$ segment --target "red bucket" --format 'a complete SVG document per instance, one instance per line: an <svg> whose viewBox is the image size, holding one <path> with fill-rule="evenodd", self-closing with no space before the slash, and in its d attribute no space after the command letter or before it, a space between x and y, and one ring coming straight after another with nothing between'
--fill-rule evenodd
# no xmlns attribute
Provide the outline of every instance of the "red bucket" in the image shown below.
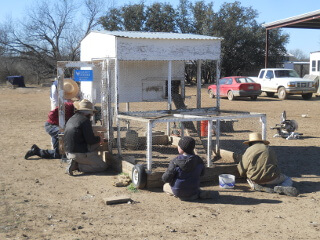
<svg viewBox="0 0 320 240"><path fill-rule="evenodd" d="M208 135L208 120L202 120L200 123L201 136L203 137Z"/></svg>

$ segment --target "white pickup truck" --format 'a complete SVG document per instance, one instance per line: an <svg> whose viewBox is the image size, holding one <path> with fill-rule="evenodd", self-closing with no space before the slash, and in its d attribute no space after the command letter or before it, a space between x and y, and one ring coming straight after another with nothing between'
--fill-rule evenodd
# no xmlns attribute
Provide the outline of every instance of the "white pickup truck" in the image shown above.
<svg viewBox="0 0 320 240"><path fill-rule="evenodd" d="M307 100L312 98L312 94L316 92L315 83L314 81L307 79L300 78L296 71L291 69L273 68L266 68L260 70L258 77L249 77L254 81L261 84L261 88L262 92L266 92L268 97L273 97L276 92L278 94L278 98L282 100L286 99L288 95L301 95L303 99Z"/></svg>

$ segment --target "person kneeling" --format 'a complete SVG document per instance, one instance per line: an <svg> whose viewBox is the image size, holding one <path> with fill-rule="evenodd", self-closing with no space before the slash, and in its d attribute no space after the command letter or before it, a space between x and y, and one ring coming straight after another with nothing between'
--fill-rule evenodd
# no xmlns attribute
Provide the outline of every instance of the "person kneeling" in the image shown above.
<svg viewBox="0 0 320 240"><path fill-rule="evenodd" d="M66 171L69 175L73 175L73 171L78 170L76 171L87 173L101 172L107 170L107 163L103 161L96 150L99 146L101 140L99 136L94 135L90 119L94 112L93 109L93 105L89 100L84 99L79 103L79 107L76 112L69 120L66 125L64 135L64 139L65 149L67 157L70 161L69 165Z"/></svg>
<svg viewBox="0 0 320 240"><path fill-rule="evenodd" d="M296 196L299 194L297 189L291 185L293 184L291 178L281 173L280 170L275 152L269 147L269 141L263 140L260 133L249 133L249 140L243 143L250 146L245 152L242 158L237 167L239 173L241 177L246 177L248 183L253 190L272 193L276 193L283 194L291 196Z"/></svg>
<svg viewBox="0 0 320 240"><path fill-rule="evenodd" d="M195 144L195 140L190 137L182 137L178 144L178 150L179 154L177 157L170 161L168 168L164 174L163 173L162 179L165 183L163 187L163 191L169 194L179 198L184 201L193 200L200 198L213 198L215 193L211 191L204 191L200 189L200 176L204 176L205 169L204 162L199 156L194 153Z"/></svg>

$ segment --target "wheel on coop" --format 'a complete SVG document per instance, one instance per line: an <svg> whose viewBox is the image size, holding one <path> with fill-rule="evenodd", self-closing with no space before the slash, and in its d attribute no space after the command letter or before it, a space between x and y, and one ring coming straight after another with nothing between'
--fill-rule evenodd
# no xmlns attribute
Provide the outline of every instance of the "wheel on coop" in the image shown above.
<svg viewBox="0 0 320 240"><path fill-rule="evenodd" d="M132 169L132 182L136 188L141 189L145 187L147 182L147 176L144 165L136 164Z"/></svg>

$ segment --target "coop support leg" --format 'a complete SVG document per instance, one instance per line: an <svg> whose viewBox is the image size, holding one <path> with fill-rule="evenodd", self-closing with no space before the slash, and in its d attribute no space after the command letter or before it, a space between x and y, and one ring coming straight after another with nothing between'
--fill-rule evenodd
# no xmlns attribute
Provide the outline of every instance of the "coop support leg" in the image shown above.
<svg viewBox="0 0 320 240"><path fill-rule="evenodd" d="M216 143L215 147L216 155L219 156L220 156L220 119L217 119L216 122Z"/></svg>
<svg viewBox="0 0 320 240"><path fill-rule="evenodd" d="M117 123L116 121L117 127L117 144L118 152L118 156L121 156L122 154L121 143L120 128L120 121L117 117Z"/></svg>
<svg viewBox="0 0 320 240"><path fill-rule="evenodd" d="M184 137L184 124L181 122L180 126L181 124L181 130L180 137Z"/></svg>
<svg viewBox="0 0 320 240"><path fill-rule="evenodd" d="M148 123L147 130L147 154L146 159L147 157L147 172L150 173L151 173L152 169L152 132L153 124L150 120Z"/></svg>
<svg viewBox="0 0 320 240"><path fill-rule="evenodd" d="M167 87L168 93L167 91L168 99L168 110L172 110L172 61L170 61L172 60L168 61L168 80ZM170 122L167 122L167 135L170 135Z"/></svg>
<svg viewBox="0 0 320 240"><path fill-rule="evenodd" d="M207 166L210 167L211 167L212 163L211 164L212 152L212 125L213 121L211 120L209 120L208 123L208 130L207 147Z"/></svg>
<svg viewBox="0 0 320 240"><path fill-rule="evenodd" d="M199 60L197 62L197 108L200 109L201 107L201 68L202 62L203 61Z"/></svg>
<svg viewBox="0 0 320 240"><path fill-rule="evenodd" d="M262 139L265 140L266 140L266 130L267 132L266 123L267 125L266 120L266 116L264 116L266 115L262 116L261 115L260 120L262 124Z"/></svg>

